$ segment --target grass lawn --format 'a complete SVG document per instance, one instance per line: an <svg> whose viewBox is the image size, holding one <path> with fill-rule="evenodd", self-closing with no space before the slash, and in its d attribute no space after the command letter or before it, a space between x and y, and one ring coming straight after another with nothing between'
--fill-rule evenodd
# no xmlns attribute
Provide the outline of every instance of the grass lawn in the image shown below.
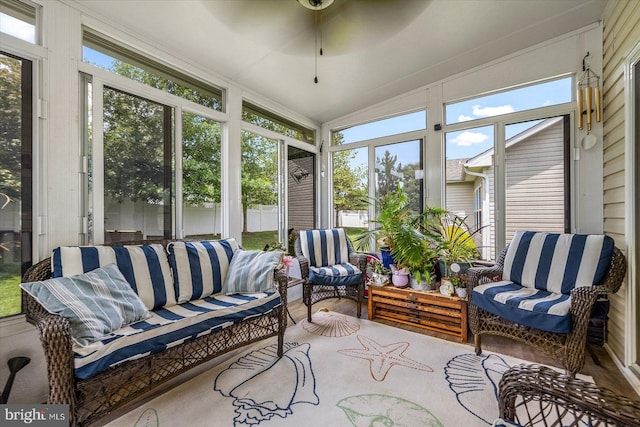
<svg viewBox="0 0 640 427"><path fill-rule="evenodd" d="M0 317L2 317L17 314L21 312L21 294L19 286L20 280L20 275L13 275L9 273L0 272Z"/></svg>

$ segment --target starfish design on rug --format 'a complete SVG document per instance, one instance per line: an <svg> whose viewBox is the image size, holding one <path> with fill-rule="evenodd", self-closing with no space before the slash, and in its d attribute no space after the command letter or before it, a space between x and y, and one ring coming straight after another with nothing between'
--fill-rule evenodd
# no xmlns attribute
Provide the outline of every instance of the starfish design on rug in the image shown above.
<svg viewBox="0 0 640 427"><path fill-rule="evenodd" d="M381 344L370 338L358 335L357 338L363 348L355 349L346 349L338 350L338 353L352 357L368 360L370 364L370 371L374 380L383 382L392 367L397 365L428 372L434 372L431 367L422 363L404 356L404 352L409 348L410 343L406 342L398 342L385 345Z"/></svg>

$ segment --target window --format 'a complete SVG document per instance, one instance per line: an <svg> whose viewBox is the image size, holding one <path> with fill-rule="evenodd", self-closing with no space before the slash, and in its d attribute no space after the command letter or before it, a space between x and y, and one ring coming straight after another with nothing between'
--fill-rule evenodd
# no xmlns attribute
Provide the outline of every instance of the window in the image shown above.
<svg viewBox="0 0 640 427"><path fill-rule="evenodd" d="M315 132L311 129L309 129L277 115L267 110L246 101L243 101L242 121L256 125L265 129L269 129L282 135L313 144L315 143Z"/></svg>
<svg viewBox="0 0 640 427"><path fill-rule="evenodd" d="M221 214L221 126L219 122L186 112L182 112L182 179L183 219L182 224L184 237L194 239L215 239L220 238L222 229Z"/></svg>
<svg viewBox="0 0 640 427"><path fill-rule="evenodd" d="M493 189L494 175L494 126L485 126L484 127L472 128L461 131L449 132L445 134L446 159L445 164L445 189L446 201L445 206L448 211L464 219L467 226L472 230L488 225L487 229L482 230L474 236L483 259L489 259L492 254L491 249L493 241L493 211L488 207L493 206L493 193L484 191L488 188Z"/></svg>
<svg viewBox="0 0 640 427"><path fill-rule="evenodd" d="M0 30L1 32L31 43L37 43L36 18L36 9L32 6L17 0L0 0Z"/></svg>
<svg viewBox="0 0 640 427"><path fill-rule="evenodd" d="M479 228L483 228L483 218L482 211L484 203L483 204L484 190L485 185L483 183L479 183L474 189L473 215L473 220L475 225Z"/></svg>
<svg viewBox="0 0 640 427"><path fill-rule="evenodd" d="M375 167L376 189L375 197L379 199L390 192L394 192L400 186L411 202L411 208L415 213L423 211L423 188L422 157L422 140L414 140L405 142L383 145L375 147Z"/></svg>
<svg viewBox="0 0 640 427"><path fill-rule="evenodd" d="M516 230L542 231L559 233L570 232L569 213L570 200L568 151L570 146L569 133L569 116L561 116L535 121L506 125L505 133L512 136L506 140L505 149L506 153L505 178L505 215L506 243L510 242ZM526 130L514 134L513 128L522 129L523 126Z"/></svg>
<svg viewBox="0 0 640 427"><path fill-rule="evenodd" d="M279 142L275 140L247 131L242 131L241 140L242 148L241 187L241 195L243 214L243 235L242 242L245 249L256 250L262 249L267 244L278 241L280 197L279 184L278 151Z"/></svg>
<svg viewBox="0 0 640 427"><path fill-rule="evenodd" d="M426 109L389 118L350 127L337 132L338 136L334 138L334 144L337 140L341 144L345 144L408 132L419 130L426 129Z"/></svg>
<svg viewBox="0 0 640 427"><path fill-rule="evenodd" d="M106 244L117 242L146 239L170 239L172 235L172 212L171 208L172 188L172 137L173 109L137 96L109 87L103 87L104 123L104 218L105 236L104 240Z"/></svg>
<svg viewBox="0 0 640 427"><path fill-rule="evenodd" d="M32 262L32 142L33 124L32 109L33 103L32 86L33 62L0 51L0 84L3 94L0 98L0 179L0 317L21 313L21 295L19 285L21 277Z"/></svg>
<svg viewBox="0 0 640 427"><path fill-rule="evenodd" d="M315 154L289 145L288 150L287 173L288 178L287 182L288 228L298 230L311 229L315 228L316 213L315 180Z"/></svg>
<svg viewBox="0 0 640 427"><path fill-rule="evenodd" d="M509 90L460 102L450 103L445 106L446 124L453 124L482 118L491 117L553 105L571 102L573 94L573 81L571 77L559 79Z"/></svg>
<svg viewBox="0 0 640 427"><path fill-rule="evenodd" d="M139 82L126 85L127 89L120 87L120 79L99 72L99 77L84 73L80 73L83 117L82 130L85 140L82 155L86 157L87 171L84 181L86 198L83 202L87 225L84 241L92 244L177 238L219 238L222 232L221 167L222 123L214 119L223 108L223 91L115 44L84 29L83 60ZM91 67L82 67L86 71L91 72Z"/></svg>
<svg viewBox="0 0 640 427"><path fill-rule="evenodd" d="M83 33L83 46L82 51L83 61L155 88L172 94L217 111L224 111L223 90L202 82L134 52L95 34L85 29Z"/></svg>
<svg viewBox="0 0 640 427"><path fill-rule="evenodd" d="M366 148L351 149L334 152L332 156L333 184L333 222L334 226L349 229L357 234L367 228L368 224L368 149Z"/></svg>
<svg viewBox="0 0 640 427"><path fill-rule="evenodd" d="M483 227L477 242L483 259L493 259L505 245L509 243L515 231L523 229L535 231L566 232L570 231L570 192L568 151L570 146L568 115L522 122L503 124L505 140L495 142L494 133L495 125L446 133L446 208L461 217L466 217L467 225L472 228ZM505 209L495 209L503 204ZM499 211L505 212L502 217Z"/></svg>

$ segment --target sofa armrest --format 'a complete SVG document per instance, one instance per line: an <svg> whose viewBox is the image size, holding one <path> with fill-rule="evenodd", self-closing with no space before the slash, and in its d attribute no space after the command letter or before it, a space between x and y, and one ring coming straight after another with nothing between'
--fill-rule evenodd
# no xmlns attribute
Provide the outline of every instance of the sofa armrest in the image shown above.
<svg viewBox="0 0 640 427"><path fill-rule="evenodd" d="M27 321L31 323L37 328L43 348L46 361L49 387L48 404L70 404L72 410L75 403L75 376L70 324L66 318L48 312L34 299L23 290L22 294L23 306Z"/></svg>
<svg viewBox="0 0 640 427"><path fill-rule="evenodd" d="M287 302L287 298L288 284L289 279L284 268L276 269L274 275L278 291L282 299L283 303L286 307Z"/></svg>
<svg viewBox="0 0 640 427"><path fill-rule="evenodd" d="M549 414L562 414L566 416L559 425L569 425L573 426L602 424L623 426L637 425L640 420L640 403L589 382L562 374L547 367L536 365L520 365L508 369L502 377L499 384L499 416L512 421L517 420L522 426L539 419L541 407ZM574 415L582 418L574 421Z"/></svg>

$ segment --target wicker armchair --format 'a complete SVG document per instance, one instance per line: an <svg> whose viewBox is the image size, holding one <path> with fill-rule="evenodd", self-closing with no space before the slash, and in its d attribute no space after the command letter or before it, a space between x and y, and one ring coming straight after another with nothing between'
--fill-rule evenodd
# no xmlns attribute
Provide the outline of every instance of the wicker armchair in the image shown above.
<svg viewBox="0 0 640 427"><path fill-rule="evenodd" d="M332 230L305 230L301 231L294 244L295 255L300 263L301 274L303 281L303 302L307 307L307 320L311 322L311 307L314 303L331 298L347 298L355 300L357 304L357 316L360 317L364 298L365 276L367 258L366 254L357 254L351 242L342 229L334 229ZM314 255L318 253L318 259L332 260L334 255L332 253L334 249L325 244L321 245L319 236L328 233L339 236L340 241L347 247L347 254L342 254L342 261L332 263L324 263L310 259L311 234L315 235L317 242ZM335 273L334 278L317 272L324 268L327 273L331 267L339 264L343 265L347 259L351 267L356 267L360 271L353 274ZM351 277L345 281L346 276ZM322 257L319 252L323 253Z"/></svg>
<svg viewBox="0 0 640 427"><path fill-rule="evenodd" d="M640 426L640 401L621 396L607 389L599 387L595 384L559 373L547 367L535 365L519 365L511 368L505 372L499 384L499 407L501 418L524 426L536 425L565 427L580 426Z"/></svg>
<svg viewBox="0 0 640 427"><path fill-rule="evenodd" d="M617 292L621 285L626 274L626 258L618 248L614 249L609 269L604 279L596 285L588 287L579 287L572 290L570 311L572 330L565 334L545 331L511 322L499 316L486 311L473 304L473 288L480 284L501 280L507 247L501 253L498 257L495 266L486 268L470 268L467 274L467 284L471 301L468 315L470 328L473 334L476 354L481 354L481 336L485 334L507 337L531 345L553 358L573 376L583 368L585 359L587 332L590 314L596 301L599 297Z"/></svg>

